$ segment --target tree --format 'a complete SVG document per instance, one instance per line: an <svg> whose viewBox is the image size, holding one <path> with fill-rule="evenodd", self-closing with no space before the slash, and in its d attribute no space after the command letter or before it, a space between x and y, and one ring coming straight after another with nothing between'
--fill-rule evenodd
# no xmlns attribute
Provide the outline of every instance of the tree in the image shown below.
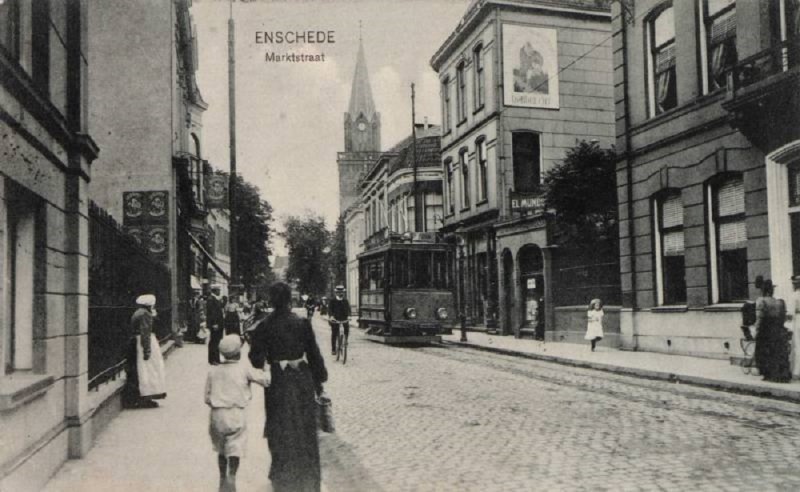
<svg viewBox="0 0 800 492"><path fill-rule="evenodd" d="M286 272L286 278L290 280L297 279L299 292L317 296L322 295L327 289L329 277L329 263L328 256L325 251L330 241L330 233L326 227L324 217L313 215L303 217L289 216L284 223L285 231L281 233L289 253L289 265Z"/></svg>
<svg viewBox="0 0 800 492"><path fill-rule="evenodd" d="M271 253L270 243L272 234L273 209L267 201L261 198L260 190L254 185L245 181L241 176L237 175L234 183L235 189L235 206L237 213L237 220L235 228L237 250L236 254L239 278L247 291L257 290L262 291L274 278L269 260ZM220 174L228 175L222 171Z"/></svg>
<svg viewBox="0 0 800 492"><path fill-rule="evenodd" d="M595 142L581 141L573 148L567 151L564 161L547 172L544 179L545 187L544 197L547 210L554 210L555 241L557 245L580 249L592 249L603 245L616 250L618 244L617 201L616 176L615 171L616 154L613 149L603 149Z"/></svg>
<svg viewBox="0 0 800 492"><path fill-rule="evenodd" d="M346 269L347 259L346 254L345 231L343 216L340 216L337 222L336 228L331 238L329 258L329 267L334 283L344 285L346 281Z"/></svg>

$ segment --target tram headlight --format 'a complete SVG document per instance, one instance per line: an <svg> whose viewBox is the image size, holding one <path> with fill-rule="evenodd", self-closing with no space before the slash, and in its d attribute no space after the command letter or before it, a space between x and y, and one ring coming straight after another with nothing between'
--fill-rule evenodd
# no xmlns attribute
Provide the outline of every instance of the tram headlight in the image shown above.
<svg viewBox="0 0 800 492"><path fill-rule="evenodd" d="M448 319L449 314L446 308L442 307L436 310L436 315L437 319L441 320L445 320Z"/></svg>
<svg viewBox="0 0 800 492"><path fill-rule="evenodd" d="M418 318L417 317L417 313L415 308L411 307L405 309L404 314L404 318L409 320Z"/></svg>

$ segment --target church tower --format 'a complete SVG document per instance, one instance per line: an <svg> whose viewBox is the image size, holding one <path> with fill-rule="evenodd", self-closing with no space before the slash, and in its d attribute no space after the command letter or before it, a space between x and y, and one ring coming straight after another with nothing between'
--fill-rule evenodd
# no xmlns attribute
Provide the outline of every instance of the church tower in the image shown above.
<svg viewBox="0 0 800 492"><path fill-rule="evenodd" d="M339 179L340 214L344 213L359 197L358 179L370 168L380 154L381 142L381 128L380 113L376 111L369 80L363 43L359 37L359 46L348 108L344 115L344 152L339 152L337 159Z"/></svg>

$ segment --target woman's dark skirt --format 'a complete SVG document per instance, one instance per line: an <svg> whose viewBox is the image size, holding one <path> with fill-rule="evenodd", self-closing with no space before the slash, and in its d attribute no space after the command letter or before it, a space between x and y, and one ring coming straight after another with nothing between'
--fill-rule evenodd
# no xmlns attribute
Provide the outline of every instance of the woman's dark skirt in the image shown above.
<svg viewBox="0 0 800 492"><path fill-rule="evenodd" d="M756 335L755 361L760 373L765 380L777 382L787 382L791 380L790 357L790 345L786 330L783 326L782 320L774 320L770 319L763 322Z"/></svg>
<svg viewBox="0 0 800 492"><path fill-rule="evenodd" d="M283 371L276 363L271 366L271 384L265 394L266 416L265 436L268 440L272 461L269 477L276 492L284 491L319 492L321 479L319 447L317 434L315 388L309 367L303 362L297 370L288 366Z"/></svg>

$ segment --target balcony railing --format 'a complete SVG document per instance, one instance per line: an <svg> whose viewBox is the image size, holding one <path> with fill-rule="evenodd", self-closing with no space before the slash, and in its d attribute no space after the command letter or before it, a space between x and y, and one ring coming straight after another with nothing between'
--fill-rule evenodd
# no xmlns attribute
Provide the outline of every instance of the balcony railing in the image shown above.
<svg viewBox="0 0 800 492"><path fill-rule="evenodd" d="M790 70L800 65L800 41L786 41L738 62L728 73L727 88L729 97L734 97L736 92L770 77Z"/></svg>

